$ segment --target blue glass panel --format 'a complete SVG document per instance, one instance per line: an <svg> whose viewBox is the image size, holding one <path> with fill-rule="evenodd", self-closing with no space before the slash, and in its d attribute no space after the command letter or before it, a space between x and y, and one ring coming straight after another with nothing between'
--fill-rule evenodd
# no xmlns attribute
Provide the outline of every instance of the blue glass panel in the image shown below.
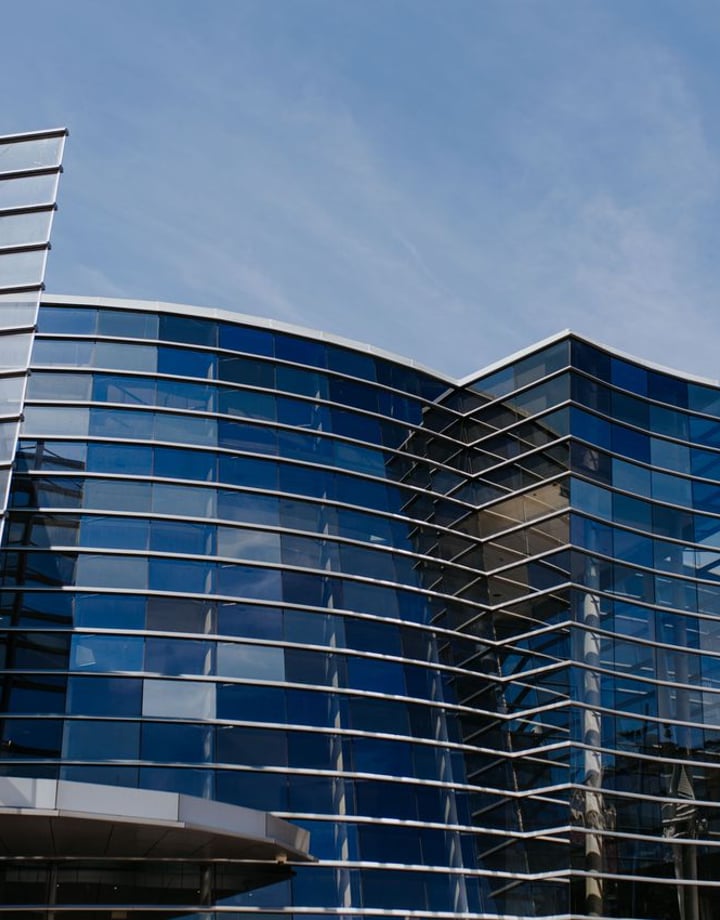
<svg viewBox="0 0 720 920"><path fill-rule="evenodd" d="M157 379L157 405L164 407L195 411L215 411L216 397L216 386L189 382L164 379Z"/></svg>
<svg viewBox="0 0 720 920"><path fill-rule="evenodd" d="M691 440L699 445L705 445L713 447L720 447L720 422L710 419L706 419L690 417L690 434Z"/></svg>
<svg viewBox="0 0 720 920"><path fill-rule="evenodd" d="M715 387L708 387L697 384L690 383L688 386L688 404L690 409L701 412L714 415L720 415L720 389Z"/></svg>
<svg viewBox="0 0 720 920"><path fill-rule="evenodd" d="M279 521L279 498L255 493L224 490L219 490L217 514L219 518L242 523L277 525Z"/></svg>
<svg viewBox="0 0 720 920"><path fill-rule="evenodd" d="M634 364L615 358L611 358L611 378L613 384L623 389L628 390L639 395L647 395L647 374L646 370Z"/></svg>
<svg viewBox="0 0 720 920"><path fill-rule="evenodd" d="M217 358L214 352L202 352L184 348L178 348L167 346L158 347L157 368L159 373L177 376L197 377L204 379L215 379L217 375Z"/></svg>
<svg viewBox="0 0 720 920"><path fill-rule="evenodd" d="M658 472L653 472L652 479L653 498L660 501L687 506L691 506L692 500L691 480Z"/></svg>
<svg viewBox="0 0 720 920"><path fill-rule="evenodd" d="M217 762L230 764L287 766L287 748L285 732L266 729L253 729L237 726L219 726L217 734Z"/></svg>
<svg viewBox="0 0 720 920"><path fill-rule="evenodd" d="M611 427L608 421L574 408L571 411L571 435L601 447L610 448L610 441Z"/></svg>
<svg viewBox="0 0 720 920"><path fill-rule="evenodd" d="M619 425L613 424L611 428L611 443L613 452L643 462L650 462L650 439L647 435Z"/></svg>
<svg viewBox="0 0 720 920"><path fill-rule="evenodd" d="M651 473L649 469L613 457L612 466L612 474L613 484L616 488L647 497L651 497Z"/></svg>
<svg viewBox="0 0 720 920"><path fill-rule="evenodd" d="M276 368L277 388L290 393L324 399L328 399L328 386L327 379L324 375L288 366L281 365Z"/></svg>
<svg viewBox="0 0 720 920"><path fill-rule="evenodd" d="M254 354L272 356L274 352L274 338L272 332L245 326L221 323L219 327L219 347L226 350L253 353Z"/></svg>
<svg viewBox="0 0 720 920"><path fill-rule="evenodd" d="M285 690L281 688L275 688L250 684L237 684L219 683L217 687L217 717L221 719L284 723L286 717Z"/></svg>
<svg viewBox="0 0 720 920"><path fill-rule="evenodd" d="M143 372L155 372L157 363L157 351L155 347L136 344L120 344L113 342L98 341L94 350L94 363L98 368L116 369L126 371L133 370Z"/></svg>
<svg viewBox="0 0 720 920"><path fill-rule="evenodd" d="M184 415L177 415L158 411L155 415L154 424L154 433L156 440L190 444L194 446L215 446L217 442L217 423L215 419Z"/></svg>
<svg viewBox="0 0 720 920"><path fill-rule="evenodd" d="M276 333L275 340L275 353L277 358L295 363L322 368L326 367L326 349L323 343L295 336Z"/></svg>
<svg viewBox="0 0 720 920"><path fill-rule="evenodd" d="M37 365L57 366L66 365L74 368L92 366L94 356L94 342L88 341L44 340L36 337L32 352L32 364Z"/></svg>
<svg viewBox="0 0 720 920"><path fill-rule="evenodd" d="M273 395L242 389L221 388L219 395L219 412L223 414L238 417L274 421L277 415L276 406L276 399Z"/></svg>
<svg viewBox="0 0 720 920"><path fill-rule="evenodd" d="M84 720L80 721L66 721L63 745L63 757L69 759L106 761L111 760L131 760L137 758L139 751L139 723L114 721L110 722L95 720Z"/></svg>
<svg viewBox="0 0 720 920"><path fill-rule="evenodd" d="M93 377L93 388L92 397L93 401L120 403L135 405L153 405L155 401L155 380L140 377L114 376L96 373Z"/></svg>
<svg viewBox="0 0 720 920"><path fill-rule="evenodd" d="M275 640L281 639L283 634L283 611L279 607L232 603L220 603L218 607L218 633L222 635Z"/></svg>
<svg viewBox="0 0 720 920"><path fill-rule="evenodd" d="M218 800L256 809L272 811L283 811L287 809L288 780L283 774L241 771L217 770L216 775L216 796ZM253 897L253 907L259 906ZM269 899L266 893L264 900ZM277 899L282 900L282 894ZM272 886L273 892L276 886Z"/></svg>
<svg viewBox="0 0 720 920"><path fill-rule="evenodd" d="M135 439L152 439L154 423L153 413L145 411L138 411L115 409L100 409L92 408L90 412L90 435L96 437Z"/></svg>
<svg viewBox="0 0 720 920"><path fill-rule="evenodd" d="M275 429L262 425L236 421L218 420L217 444L221 448L254 453L271 454L278 454L278 434Z"/></svg>
<svg viewBox="0 0 720 920"><path fill-rule="evenodd" d="M150 475L153 467L153 451L151 446L94 442L89 444L87 449L88 467L95 472L122 473L137 475Z"/></svg>
<svg viewBox="0 0 720 920"><path fill-rule="evenodd" d="M38 323L38 332L43 333L56 333L70 335L93 335L96 329L97 319L97 310L91 308L69 307L65 306L57 307L44 306L39 310Z"/></svg>
<svg viewBox="0 0 720 920"><path fill-rule="evenodd" d="M687 445L677 443L658 438L652 438L651 442L652 462L653 466L689 473L690 471L690 451Z"/></svg>
<svg viewBox="0 0 720 920"><path fill-rule="evenodd" d="M157 314L126 310L112 310L100 309L98 313L98 334L105 336L112 336L120 338L135 338L158 339L158 318Z"/></svg>
<svg viewBox="0 0 720 920"><path fill-rule="evenodd" d="M84 516L81 521L80 538L80 545L94 547L143 550L147 547L148 539L148 521L136 518L100 516Z"/></svg>
<svg viewBox="0 0 720 920"><path fill-rule="evenodd" d="M158 638L148 637L145 641L145 671L154 672L164 675L199 675L212 673L212 657L213 643L199 640Z"/></svg>
<svg viewBox="0 0 720 920"><path fill-rule="evenodd" d="M375 359L370 355L333 345L327 345L327 360L328 368L349 375L372 381L376 376Z"/></svg>
<svg viewBox="0 0 720 920"><path fill-rule="evenodd" d="M69 679L67 695L67 712L74 715L129 716L139 716L141 711L142 681L134 678L97 677L74 677ZM121 755L123 759L127 759L129 755Z"/></svg>
<svg viewBox="0 0 720 920"><path fill-rule="evenodd" d="M648 371L648 396L652 399L677 407L687 407L688 398L687 383L679 379L660 372Z"/></svg>
<svg viewBox="0 0 720 920"><path fill-rule="evenodd" d="M215 322L188 316L161 314L159 318L159 338L163 340L174 341L211 347L217 346L217 327Z"/></svg>
<svg viewBox="0 0 720 920"><path fill-rule="evenodd" d="M83 634L72 637L70 668L74 670L98 672L129 671L142 671L144 641L142 637L115 635L101 635Z"/></svg>
<svg viewBox="0 0 720 920"><path fill-rule="evenodd" d="M155 551L201 555L212 555L215 550L215 526L203 524L195 524L185 521L161 520L153 520L150 525L150 548Z"/></svg>
<svg viewBox="0 0 720 920"><path fill-rule="evenodd" d="M720 453L691 448L691 466L693 475L715 480L720 481Z"/></svg>
<svg viewBox="0 0 720 920"><path fill-rule="evenodd" d="M218 375L219 379L233 383L260 387L266 389L273 389L275 381L275 366L272 362L251 358L221 355L219 361L219 368Z"/></svg>
<svg viewBox="0 0 720 920"><path fill-rule="evenodd" d="M77 585L84 588L93 587L102 588L106 587L140 589L147 587L147 558L135 556L117 556L94 554L82 554L78 556L75 579Z"/></svg>
<svg viewBox="0 0 720 920"><path fill-rule="evenodd" d="M80 627L93 627L131 629L140 629L144 627L145 621L145 596L138 596L118 594L96 594L78 594L75 599L74 610L74 616L75 624Z"/></svg>
<svg viewBox="0 0 720 920"><path fill-rule="evenodd" d="M149 569L149 587L154 590L176 592L180 585L184 593L207 593L212 592L215 573L214 567L205 562L195 562L187 560L155 558L150 560Z"/></svg>
<svg viewBox="0 0 720 920"><path fill-rule="evenodd" d="M143 759L160 763L200 763L212 761L212 742L215 729L211 726L183 724L146 723L142 725L141 748L141 755Z"/></svg>
<svg viewBox="0 0 720 920"><path fill-rule="evenodd" d="M321 497L325 496L330 497L334 496L336 477L334 473L302 466L295 464L281 463L279 467L280 481L280 488L284 493Z"/></svg>
<svg viewBox="0 0 720 920"><path fill-rule="evenodd" d="M176 597L165 598L161 597L149 597L147 607L147 629L168 632L185 632L198 634L215 632L214 624L215 620L215 609L213 604L209 602Z"/></svg>
<svg viewBox="0 0 720 920"><path fill-rule="evenodd" d="M692 486L693 498L693 505L699 510L714 513L720 513L720 487L715 484L697 482L693 482Z"/></svg>
<svg viewBox="0 0 720 920"><path fill-rule="evenodd" d="M278 488L278 464L274 461L240 457L230 454L221 453L218 457L219 470L218 475L219 480L229 484L273 491Z"/></svg>
<svg viewBox="0 0 720 920"><path fill-rule="evenodd" d="M213 481L215 477L216 454L207 451L157 447L155 451L155 464L154 471L156 476L160 477L206 481Z"/></svg>
<svg viewBox="0 0 720 920"><path fill-rule="evenodd" d="M280 600L282 596L281 574L280 570L256 568L248 566L219 564L217 572L217 589L218 593L237 597L264 600Z"/></svg>
<svg viewBox="0 0 720 920"><path fill-rule="evenodd" d="M574 478L571 482L571 505L574 509L607 519L612 519L612 493L606 490Z"/></svg>

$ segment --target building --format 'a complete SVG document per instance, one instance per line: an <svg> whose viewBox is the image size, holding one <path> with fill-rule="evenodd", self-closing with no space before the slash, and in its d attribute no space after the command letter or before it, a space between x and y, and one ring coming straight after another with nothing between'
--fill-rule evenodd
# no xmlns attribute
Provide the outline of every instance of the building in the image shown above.
<svg viewBox="0 0 720 920"><path fill-rule="evenodd" d="M0 566L4 648L0 716L0 917L67 920L257 917L635 918L709 920L718 895L720 687L720 385L661 370L566 333L460 382L378 350L240 314L174 305L40 295L64 131L7 138L0 142L1 473L5 508Z"/></svg>

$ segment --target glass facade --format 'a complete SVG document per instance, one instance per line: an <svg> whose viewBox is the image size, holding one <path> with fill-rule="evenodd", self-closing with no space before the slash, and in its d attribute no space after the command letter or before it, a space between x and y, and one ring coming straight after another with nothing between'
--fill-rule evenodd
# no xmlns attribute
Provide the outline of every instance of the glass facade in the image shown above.
<svg viewBox="0 0 720 920"><path fill-rule="evenodd" d="M461 383L363 346L221 311L148 303L44 297L37 311L64 131L0 140L0 493L8 494L0 554L0 917L52 920L114 920L258 918L608 918L710 920L720 885L720 708L720 386L652 368L570 335L560 336ZM123 812L121 805L164 794L183 798L196 817L159 840L157 815ZM44 786L75 797L75 808L44 807L55 823L46 838L37 831ZM271 849L290 828L310 833L310 863L302 846ZM266 822L255 834L229 826L228 808ZM103 846L81 849L91 823Z"/></svg>

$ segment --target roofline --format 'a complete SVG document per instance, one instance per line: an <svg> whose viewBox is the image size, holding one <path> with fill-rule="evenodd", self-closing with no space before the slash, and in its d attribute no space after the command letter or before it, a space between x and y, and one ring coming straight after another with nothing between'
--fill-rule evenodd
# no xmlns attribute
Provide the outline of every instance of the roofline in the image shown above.
<svg viewBox="0 0 720 920"><path fill-rule="evenodd" d="M4 134L0 136L0 144L20 142L55 137L68 136L69 132L67 128L62 127L48 129L38 130L13 134Z"/></svg>
<svg viewBox="0 0 720 920"><path fill-rule="evenodd" d="M89 307L98 306L114 309L143 310L191 316L201 316L304 337L343 347L400 364L431 376L451 387L462 387L565 339L572 338L606 352L611 356L633 363L644 369L659 372L685 381L720 389L720 380L670 368L659 363L639 358L624 351L568 329L563 330L513 353L461 378L457 378L428 367L413 359L361 342L323 331L266 317L261 317L221 308L183 304L163 301L83 296L57 295L44 292L41 296L41 303L48 305Z"/></svg>
<svg viewBox="0 0 720 920"><path fill-rule="evenodd" d="M232 322L300 336L352 349L363 353L395 362L432 376L449 385L457 385L456 379L434 369L429 368L414 360L371 345L322 331L265 317L260 317L220 308L182 304L162 301L108 298L102 297L74 297L66 295L56 295L43 292L40 302L47 305L98 306L114 309L147 310L191 316L201 316L218 320Z"/></svg>

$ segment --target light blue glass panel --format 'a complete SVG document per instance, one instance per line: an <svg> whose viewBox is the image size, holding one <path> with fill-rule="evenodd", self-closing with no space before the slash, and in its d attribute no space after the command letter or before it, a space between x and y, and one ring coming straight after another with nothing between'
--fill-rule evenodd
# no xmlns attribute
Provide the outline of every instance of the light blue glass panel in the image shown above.
<svg viewBox="0 0 720 920"><path fill-rule="evenodd" d="M93 587L102 588L111 587L137 589L147 588L148 574L148 560L144 557L138 556L124 557L126 556L92 555L80 554L77 561L75 582L80 587Z"/></svg>
<svg viewBox="0 0 720 920"><path fill-rule="evenodd" d="M186 681L155 679L145 679L143 683L142 716L189 719L215 719L216 708L215 697L215 684L201 681Z"/></svg>
<svg viewBox="0 0 720 920"><path fill-rule="evenodd" d="M130 370L144 372L155 372L157 361L157 350L154 346L146 345L135 345L104 342L97 342L95 349L95 367L122 370Z"/></svg>
<svg viewBox="0 0 720 920"><path fill-rule="evenodd" d="M89 410L85 408L68 408L59 406L47 407L27 406L25 413L25 419L23 425L23 432L28 434L48 436L59 435L71 435L83 437L87 436L89 420Z"/></svg>
<svg viewBox="0 0 720 920"><path fill-rule="evenodd" d="M0 215L0 247L26 244L31 243L44 243L48 241L53 211L49 210L20 214Z"/></svg>
<svg viewBox="0 0 720 920"><path fill-rule="evenodd" d="M145 640L141 637L116 635L77 634L73 636L71 646L70 666L72 670L89 671L142 671Z"/></svg>
<svg viewBox="0 0 720 920"><path fill-rule="evenodd" d="M64 131L58 134L46 137L21 138L11 141L7 140L0 144L0 173L34 169L49 168L60 165L66 133Z"/></svg>
<svg viewBox="0 0 720 920"><path fill-rule="evenodd" d="M39 285L43 278L47 249L20 252L0 253L0 287L8 287L34 285Z"/></svg>
<svg viewBox="0 0 720 920"><path fill-rule="evenodd" d="M260 680L282 681L285 677L284 662L284 652L282 648L270 647L238 643L218 642L217 649L217 671L218 677L227 677Z"/></svg>
<svg viewBox="0 0 720 920"><path fill-rule="evenodd" d="M0 180L0 209L27 207L43 204L51 204L55 202L59 175L55 174L43 175Z"/></svg>
<svg viewBox="0 0 720 920"><path fill-rule="evenodd" d="M0 370L11 368L17 368L24 369L27 367L33 340L32 335L16 334L0 336Z"/></svg>

